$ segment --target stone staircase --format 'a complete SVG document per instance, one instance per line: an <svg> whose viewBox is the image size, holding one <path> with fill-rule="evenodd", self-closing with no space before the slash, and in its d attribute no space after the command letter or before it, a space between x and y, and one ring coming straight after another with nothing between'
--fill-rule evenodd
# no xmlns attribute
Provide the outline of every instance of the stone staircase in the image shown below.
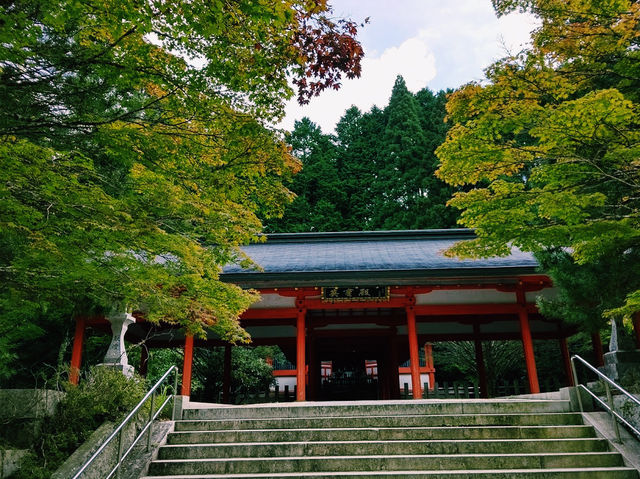
<svg viewBox="0 0 640 479"><path fill-rule="evenodd" d="M570 412L569 401L505 399L501 400L438 400L329 403L295 403L242 406L215 406L184 410L182 418L159 451L158 459L151 463L146 479L283 478L360 478L421 478L438 479L481 478L540 479L544 478L591 479L639 479L637 471L624 466L621 455L610 451L608 441L596 438L593 428L582 424L581 414Z"/></svg>

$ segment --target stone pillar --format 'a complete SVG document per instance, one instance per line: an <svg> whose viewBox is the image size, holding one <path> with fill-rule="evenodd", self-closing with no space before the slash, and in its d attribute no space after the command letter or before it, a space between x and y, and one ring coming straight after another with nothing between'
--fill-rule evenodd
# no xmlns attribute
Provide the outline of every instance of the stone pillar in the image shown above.
<svg viewBox="0 0 640 479"><path fill-rule="evenodd" d="M619 319L615 319L611 321L612 330L609 348L609 352L604 354L604 366L599 369L612 380L617 381L624 377L626 373L631 371L640 370L640 351L634 349L635 344L632 338L625 334L624 329Z"/></svg>
<svg viewBox="0 0 640 479"><path fill-rule="evenodd" d="M129 313L118 308L114 307L106 318L110 322L112 331L112 339L103 361L99 366L108 367L120 370L125 376L132 377L134 370L133 366L129 365L125 347L124 337L130 324L135 323L135 318Z"/></svg>

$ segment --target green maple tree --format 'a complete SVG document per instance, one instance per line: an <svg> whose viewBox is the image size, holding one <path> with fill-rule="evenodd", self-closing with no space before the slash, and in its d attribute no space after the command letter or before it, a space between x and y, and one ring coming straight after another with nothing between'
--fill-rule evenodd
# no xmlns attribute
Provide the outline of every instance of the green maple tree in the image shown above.
<svg viewBox="0 0 640 479"><path fill-rule="evenodd" d="M282 117L285 101L295 93L286 80L291 76L301 103L328 87L338 88L343 77L359 76L362 50L355 37L357 25L347 20L333 21L326 1L209 1L142 2L125 1L17 0L0 4L0 227L0 329L3 335L30 328L32 338L44 333L31 327L41 315L83 313L110 308L114 303L132 309L143 309L149 320L173 322L201 335L208 328L232 342L249 339L235 318L256 298L254 294L218 280L222 265L236 260L248 264L238 246L256 238L262 227L259 217L277 216L291 196L281 179L299 166L279 132L267 126ZM10 361L14 345L0 341L1 354Z"/></svg>
<svg viewBox="0 0 640 479"><path fill-rule="evenodd" d="M452 124L446 142L436 150L441 163L437 174L450 184L464 189L455 194L450 204L462 210L460 224L477 229L477 240L456 246L451 253L472 256L506 254L513 245L527 251L540 252L560 248L568 252L577 264L607 264L607 258L635 253L640 246L639 208L640 172L640 119L638 105L640 87L639 37L640 4L630 1L599 2L595 1L559 0L519 1L494 1L500 15L515 9L529 10L540 18L542 24L533 34L531 47L521 53L501 59L486 70L487 84L471 83L452 94L447 105L448 117ZM611 314L628 314L640 309L640 293L633 284L626 284L622 293L627 297L610 310Z"/></svg>

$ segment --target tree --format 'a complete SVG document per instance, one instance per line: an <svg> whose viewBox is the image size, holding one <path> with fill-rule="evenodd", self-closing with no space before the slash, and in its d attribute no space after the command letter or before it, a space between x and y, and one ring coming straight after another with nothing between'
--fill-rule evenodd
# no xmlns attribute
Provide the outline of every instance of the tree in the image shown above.
<svg viewBox="0 0 640 479"><path fill-rule="evenodd" d="M375 105L369 112L363 113L353 106L347 110L336 126L338 157L338 167L345 195L348 200L342 207L344 222L344 229L353 231L373 229L373 221L375 208L375 187L379 178L379 161L378 156L383 146L383 139L380 132L384 130L386 123L386 113Z"/></svg>
<svg viewBox="0 0 640 479"><path fill-rule="evenodd" d="M334 231L342 229L343 220L339 209L346 201L346 197L342 187L342 181L337 170L336 149L331 136L323 134L320 128L307 118L295 122L294 129L287 137L287 141L291 145L292 153L301 161L302 169L287 185L291 191L297 195L289 207L286 215L267 222L266 227L267 231L282 231L293 232L316 231Z"/></svg>
<svg viewBox="0 0 640 479"><path fill-rule="evenodd" d="M628 255L636 259L640 240L639 215L640 197L639 129L640 59L638 28L640 17L640 4L630 1L611 2L548 0L494 1L499 15L517 8L531 11L540 17L541 27L533 33L532 46L521 53L502 59L487 69L487 85L471 83L451 95L447 105L448 116L453 125L445 142L436 152L441 161L437 174L451 185L468 189L456 193L450 204L462 210L460 224L477 229L477 240L456 246L451 253L472 256L507 254L512 246L535 252L563 248L577 264L596 264L603 259ZM629 313L640 310L640 292L634 284L622 285L626 303L618 302L615 313ZM638 271L638 263L626 266Z"/></svg>
<svg viewBox="0 0 640 479"><path fill-rule="evenodd" d="M244 0L233 2L179 1L171 2L16 0L0 5L0 172L0 300L2 333L30 326L25 323L54 309L58 315L109 309L115 302L123 307L143 309L149 319L177 323L200 335L209 327L226 340L242 341L248 338L235 319L255 298L253 294L217 280L222 265L236 260L248 264L237 246L256 238L262 227L257 215L277 216L291 196L281 179L298 165L278 133L264 126L281 117L285 100L293 94L286 77L292 76L301 102L328 87L339 88L341 78L359 75L362 50L355 38L356 25L349 21L331 21L328 3L298 0L255 2ZM10 359L12 346L3 342L1 354Z"/></svg>
<svg viewBox="0 0 640 479"><path fill-rule="evenodd" d="M269 231L307 231L427 228L445 228L455 225L456 211L445 205L453 190L433 175L436 165L435 149L444 139L448 127L444 121L446 92L433 93L427 88L414 95L408 90L402 77L398 77L389 104L384 110L374 106L369 112L363 113L355 106L348 109L336 126L336 136L326 135L306 118L299 122L288 139L293 149L293 153L303 161L303 171L295 176L289 186L298 196L288 208L281 220L266 220Z"/></svg>
<svg viewBox="0 0 640 479"><path fill-rule="evenodd" d="M640 279L637 274L637 266L640 262L638 249L618 251L588 263L578 264L566 250L559 249L536 253L541 269L550 276L557 291L557 297L538 300L541 313L547 317L560 319L579 326L589 333L597 333L606 325L605 312L617 307L624 302L626 291L640 288Z"/></svg>

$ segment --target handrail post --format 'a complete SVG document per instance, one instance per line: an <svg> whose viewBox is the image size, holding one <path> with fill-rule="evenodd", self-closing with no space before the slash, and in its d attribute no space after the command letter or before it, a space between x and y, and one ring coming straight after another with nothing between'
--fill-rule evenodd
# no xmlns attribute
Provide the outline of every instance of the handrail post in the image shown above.
<svg viewBox="0 0 640 479"><path fill-rule="evenodd" d="M619 444L621 441L618 423L614 413L614 405L612 396L610 388L608 382L604 381L607 398L609 405L610 409L611 417L613 423L616 436L616 440Z"/></svg>
<svg viewBox="0 0 640 479"><path fill-rule="evenodd" d="M178 372L177 367L174 371L174 378L173 391L172 412L172 421L175 421L176 407L177 390L178 378Z"/></svg>
<svg viewBox="0 0 640 479"><path fill-rule="evenodd" d="M148 453L150 449L152 430L152 426L154 410L154 405L156 393L155 394L155 390L150 399L150 406L149 419L148 424L149 426L147 434L147 443L146 450Z"/></svg>
<svg viewBox="0 0 640 479"><path fill-rule="evenodd" d="M577 397L580 410L581 413L584 412L583 404L582 402L580 385L578 381L577 372L575 363L574 358L571 358L571 365L572 373L574 381L575 389Z"/></svg>
<svg viewBox="0 0 640 479"><path fill-rule="evenodd" d="M121 471L120 466L122 455L122 442L123 444L122 438L124 427L120 429L118 436L118 457L116 467L116 479L120 479L121 475Z"/></svg>

